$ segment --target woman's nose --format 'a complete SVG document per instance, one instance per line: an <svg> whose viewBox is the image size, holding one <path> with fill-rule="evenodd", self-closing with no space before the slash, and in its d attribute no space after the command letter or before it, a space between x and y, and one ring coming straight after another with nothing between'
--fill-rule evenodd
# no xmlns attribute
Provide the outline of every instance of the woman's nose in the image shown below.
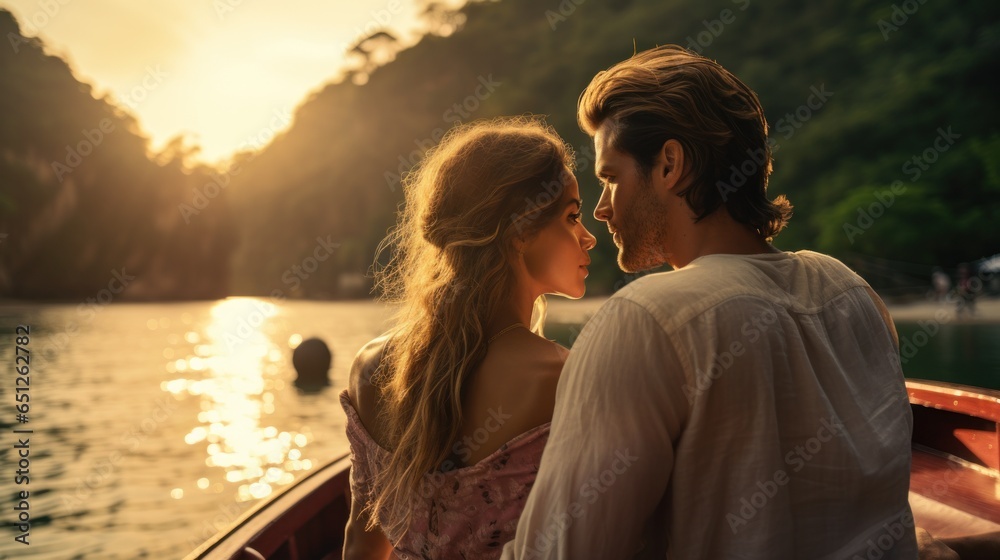
<svg viewBox="0 0 1000 560"><path fill-rule="evenodd" d="M582 245L584 249L588 251L592 249L596 246L596 237L591 234L585 227L584 229L585 234L582 240L583 241Z"/></svg>

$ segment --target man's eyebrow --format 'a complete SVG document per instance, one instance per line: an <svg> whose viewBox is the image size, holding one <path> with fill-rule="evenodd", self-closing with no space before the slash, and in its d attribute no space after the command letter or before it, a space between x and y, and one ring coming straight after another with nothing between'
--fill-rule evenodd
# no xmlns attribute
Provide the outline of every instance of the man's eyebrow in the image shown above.
<svg viewBox="0 0 1000 560"><path fill-rule="evenodd" d="M608 176L612 171L609 165L603 164L595 169L595 175L599 178L603 178Z"/></svg>

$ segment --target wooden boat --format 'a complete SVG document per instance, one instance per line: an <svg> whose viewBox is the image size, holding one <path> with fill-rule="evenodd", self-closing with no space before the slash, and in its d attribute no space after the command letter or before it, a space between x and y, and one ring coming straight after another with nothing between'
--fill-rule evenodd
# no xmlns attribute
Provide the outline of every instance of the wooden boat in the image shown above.
<svg viewBox="0 0 1000 560"><path fill-rule="evenodd" d="M913 457L911 469L910 502L917 526L925 528L937 537L943 537L1000 531L1000 392L961 385L913 380L906 382L914 418L913 443Z"/></svg>
<svg viewBox="0 0 1000 560"><path fill-rule="evenodd" d="M906 382L914 417L910 502L916 523L940 538L1000 530L1000 392L953 384L915 380ZM185 560L340 560L350 503L349 475L350 457L343 456L315 471L277 495L247 512L228 529L215 536L189 555Z"/></svg>
<svg viewBox="0 0 1000 560"><path fill-rule="evenodd" d="M314 471L281 492L244 513L230 528L214 536L185 558L185 560L339 560L342 552L345 526L349 517L350 503L349 470L351 456L345 455Z"/></svg>

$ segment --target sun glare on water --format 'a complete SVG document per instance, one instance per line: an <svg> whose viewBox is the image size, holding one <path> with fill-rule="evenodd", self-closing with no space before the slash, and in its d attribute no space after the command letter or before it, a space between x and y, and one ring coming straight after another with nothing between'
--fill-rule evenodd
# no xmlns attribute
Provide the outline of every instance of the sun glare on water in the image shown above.
<svg viewBox="0 0 1000 560"><path fill-rule="evenodd" d="M281 431L266 423L267 416L274 412L275 391L283 389L284 381L268 373L269 366L282 360L281 350L261 329L280 312L273 304L253 298L229 298L216 304L211 310L212 322L205 327L203 335L193 330L185 334L185 341L194 344L195 354L174 361L171 369L182 376L163 383L161 387L171 393L197 396L201 399L198 423L184 437L186 444L204 447L206 466L222 469L226 481L238 484L238 500L245 501L267 497L277 488L295 481L295 473L312 469L311 460L301 458L309 440L304 433ZM208 488L210 481L203 479L198 481L199 487Z"/></svg>

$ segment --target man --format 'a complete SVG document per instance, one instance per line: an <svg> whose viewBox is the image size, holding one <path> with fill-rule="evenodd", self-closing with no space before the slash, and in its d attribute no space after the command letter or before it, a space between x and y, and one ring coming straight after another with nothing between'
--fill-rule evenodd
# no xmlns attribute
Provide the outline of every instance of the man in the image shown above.
<svg viewBox="0 0 1000 560"><path fill-rule="evenodd" d="M505 545L503 558L617 559L628 558L725 559L914 559L918 553L908 495L912 420L899 359L894 325L880 299L863 280L834 258L811 252L781 253L769 243L790 218L791 206L783 196L769 201L765 193L772 162L764 115L756 94L719 64L673 45L641 53L597 75L580 98L577 118L595 141L597 174L604 186L594 217L607 223L619 250L619 267L631 273L670 263L675 271L644 276L617 292L588 323L575 344L560 379L549 441L514 541Z"/></svg>

